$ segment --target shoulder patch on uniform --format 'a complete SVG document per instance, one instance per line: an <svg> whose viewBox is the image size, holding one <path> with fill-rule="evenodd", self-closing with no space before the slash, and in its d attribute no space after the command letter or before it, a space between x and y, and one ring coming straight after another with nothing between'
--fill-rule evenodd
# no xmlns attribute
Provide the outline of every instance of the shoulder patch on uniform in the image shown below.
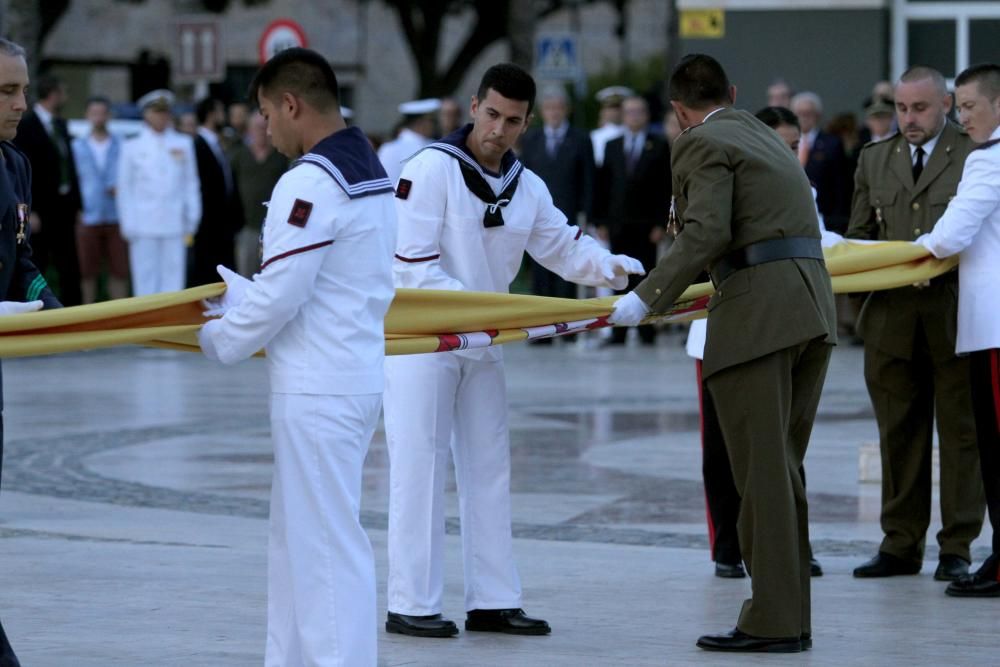
<svg viewBox="0 0 1000 667"><path fill-rule="evenodd" d="M400 178L395 191L395 196L400 199L406 200L410 193L412 186L412 181Z"/></svg>
<svg viewBox="0 0 1000 667"><path fill-rule="evenodd" d="M305 227L310 216L313 207L313 203L300 199L296 199L293 204L291 212L287 222L295 226L303 228Z"/></svg>

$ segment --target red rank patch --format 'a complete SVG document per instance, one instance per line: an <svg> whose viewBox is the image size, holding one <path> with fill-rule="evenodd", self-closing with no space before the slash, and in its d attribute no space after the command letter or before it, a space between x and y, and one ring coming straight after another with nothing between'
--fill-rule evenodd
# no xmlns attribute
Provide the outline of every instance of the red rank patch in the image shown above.
<svg viewBox="0 0 1000 667"><path fill-rule="evenodd" d="M408 198L412 187L412 182L409 180L400 178L398 182L395 192L396 197L404 200Z"/></svg>
<svg viewBox="0 0 1000 667"><path fill-rule="evenodd" d="M313 209L313 203L300 199L296 199L293 205L289 218L287 222L292 225L302 228L305 227Z"/></svg>

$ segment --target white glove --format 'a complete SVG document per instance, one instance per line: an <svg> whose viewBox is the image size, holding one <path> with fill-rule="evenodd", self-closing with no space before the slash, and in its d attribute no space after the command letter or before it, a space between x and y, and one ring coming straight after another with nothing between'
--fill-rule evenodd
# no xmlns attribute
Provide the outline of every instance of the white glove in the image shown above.
<svg viewBox="0 0 1000 667"><path fill-rule="evenodd" d="M601 269L602 275L610 287L617 290L621 290L625 289L628 283L628 274L644 275L645 271L640 261L626 255L606 255L601 261Z"/></svg>
<svg viewBox="0 0 1000 667"><path fill-rule="evenodd" d="M217 265L217 271L226 283L226 291L220 296L203 300L202 305L207 309L203 314L208 317L224 315L227 310L238 305L243 299L246 289L252 282L222 265Z"/></svg>
<svg viewBox="0 0 1000 667"><path fill-rule="evenodd" d="M44 304L41 300L27 302L7 301L0 301L0 316L5 315L13 315L41 310Z"/></svg>
<svg viewBox="0 0 1000 667"><path fill-rule="evenodd" d="M648 314L650 310L648 307L634 291L626 294L615 302L612 312L608 318L608 322L613 325L630 326L638 325Z"/></svg>
<svg viewBox="0 0 1000 667"><path fill-rule="evenodd" d="M216 332L222 325L221 321L212 319L206 322L198 332L198 341L204 355L209 359L216 361L220 361L218 350L214 338Z"/></svg>

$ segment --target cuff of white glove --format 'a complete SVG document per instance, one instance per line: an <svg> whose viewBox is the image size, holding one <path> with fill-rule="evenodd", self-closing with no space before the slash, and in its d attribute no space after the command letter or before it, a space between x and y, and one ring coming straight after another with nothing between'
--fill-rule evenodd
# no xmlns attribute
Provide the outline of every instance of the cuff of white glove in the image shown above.
<svg viewBox="0 0 1000 667"><path fill-rule="evenodd" d="M218 320L208 320L198 332L198 341L204 355L208 358L215 361L221 361L216 340L222 323Z"/></svg>

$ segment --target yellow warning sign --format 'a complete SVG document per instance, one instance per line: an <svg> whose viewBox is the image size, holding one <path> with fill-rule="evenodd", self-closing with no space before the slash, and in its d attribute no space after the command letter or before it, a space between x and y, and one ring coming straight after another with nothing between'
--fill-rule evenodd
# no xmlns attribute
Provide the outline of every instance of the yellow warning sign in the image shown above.
<svg viewBox="0 0 1000 667"><path fill-rule="evenodd" d="M693 39L720 38L724 37L725 30L724 9L682 9L680 13L680 24L679 29L681 38Z"/></svg>

